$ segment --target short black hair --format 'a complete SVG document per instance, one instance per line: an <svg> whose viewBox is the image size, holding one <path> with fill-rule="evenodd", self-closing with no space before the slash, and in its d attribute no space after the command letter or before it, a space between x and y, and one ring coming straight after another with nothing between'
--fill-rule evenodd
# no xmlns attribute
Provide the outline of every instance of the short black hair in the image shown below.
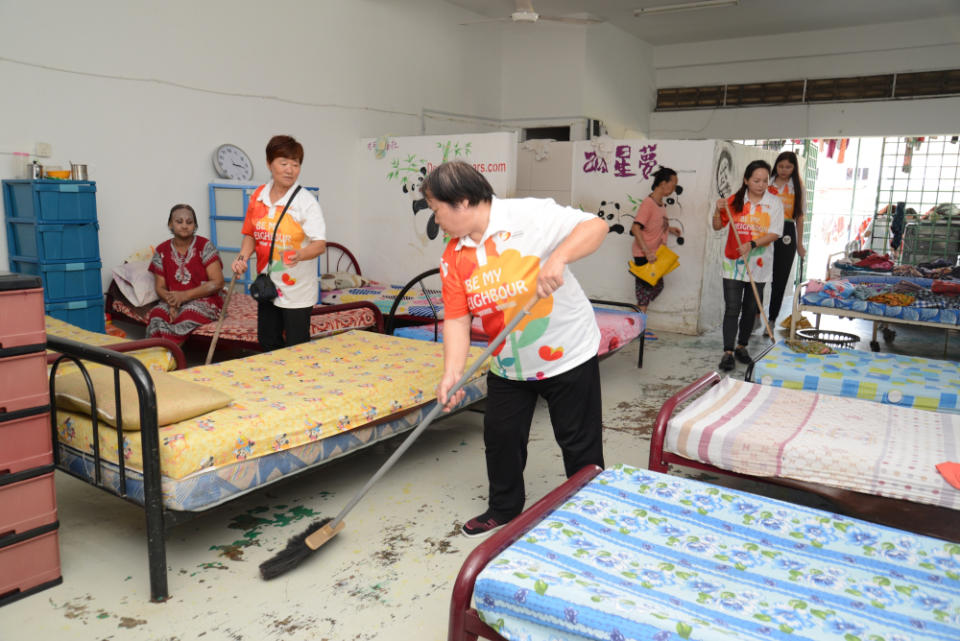
<svg viewBox="0 0 960 641"><path fill-rule="evenodd" d="M653 175L654 180L651 189L655 189L660 184L669 181L671 177L676 176L677 172L670 168L664 167L660 167Z"/></svg>
<svg viewBox="0 0 960 641"><path fill-rule="evenodd" d="M188 204L182 204L175 204L171 209L168 218L168 226L172 223L172 219L173 215L177 210L184 209L190 212L192 216L194 226L197 227L198 225L197 217L194 209Z"/></svg>
<svg viewBox="0 0 960 641"><path fill-rule="evenodd" d="M443 163L428 173L421 186L421 193L426 197L455 206L465 200L472 206L478 205L482 202L491 202L494 195L493 188L483 175L471 165L463 161L456 160Z"/></svg>

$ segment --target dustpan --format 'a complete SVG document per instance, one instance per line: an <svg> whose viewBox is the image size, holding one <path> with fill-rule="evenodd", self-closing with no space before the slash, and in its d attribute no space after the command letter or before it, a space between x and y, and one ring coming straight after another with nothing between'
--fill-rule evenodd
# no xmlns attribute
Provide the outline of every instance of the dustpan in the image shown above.
<svg viewBox="0 0 960 641"><path fill-rule="evenodd" d="M658 249L656 253L656 261L652 263L648 263L644 265L636 265L633 260L628 260L628 270L635 276L653 286L666 274L674 270L679 266L677 254L663 244Z"/></svg>

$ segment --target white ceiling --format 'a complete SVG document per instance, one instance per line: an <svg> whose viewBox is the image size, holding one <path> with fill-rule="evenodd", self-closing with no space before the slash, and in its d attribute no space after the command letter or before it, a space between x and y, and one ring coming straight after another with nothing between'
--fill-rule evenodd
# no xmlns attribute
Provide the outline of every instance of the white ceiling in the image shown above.
<svg viewBox="0 0 960 641"><path fill-rule="evenodd" d="M589 17L604 20L654 45L693 42L857 26L953 16L960 16L960 0L741 0L738 6L634 17L633 10L640 8L682 3L688 0L532 0L536 12L543 16ZM514 0L446 0L452 4L465 8L486 18L508 18L514 10ZM521 24L525 28L539 28L537 24Z"/></svg>

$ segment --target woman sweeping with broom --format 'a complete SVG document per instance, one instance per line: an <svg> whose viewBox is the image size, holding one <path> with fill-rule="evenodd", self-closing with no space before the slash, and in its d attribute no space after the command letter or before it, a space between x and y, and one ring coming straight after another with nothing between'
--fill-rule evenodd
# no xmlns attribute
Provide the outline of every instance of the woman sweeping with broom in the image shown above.
<svg viewBox="0 0 960 641"><path fill-rule="evenodd" d="M734 370L735 359L745 364L753 362L747 348L756 313L762 309L763 286L772 278L773 244L783 233L783 207L780 199L767 191L771 169L769 164L762 160L755 160L747 165L740 189L732 197L718 199L712 215L713 230L719 230L729 225L722 261L725 310L722 327L724 350L719 366L722 371Z"/></svg>

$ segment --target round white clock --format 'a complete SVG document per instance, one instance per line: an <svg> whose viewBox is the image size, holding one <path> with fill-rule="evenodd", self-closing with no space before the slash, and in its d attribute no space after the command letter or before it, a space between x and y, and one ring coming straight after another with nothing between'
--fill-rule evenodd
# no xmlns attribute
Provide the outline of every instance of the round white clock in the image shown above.
<svg viewBox="0 0 960 641"><path fill-rule="evenodd" d="M213 165L220 178L250 181L253 176L253 165L248 155L240 148L232 144L221 144L213 154Z"/></svg>

